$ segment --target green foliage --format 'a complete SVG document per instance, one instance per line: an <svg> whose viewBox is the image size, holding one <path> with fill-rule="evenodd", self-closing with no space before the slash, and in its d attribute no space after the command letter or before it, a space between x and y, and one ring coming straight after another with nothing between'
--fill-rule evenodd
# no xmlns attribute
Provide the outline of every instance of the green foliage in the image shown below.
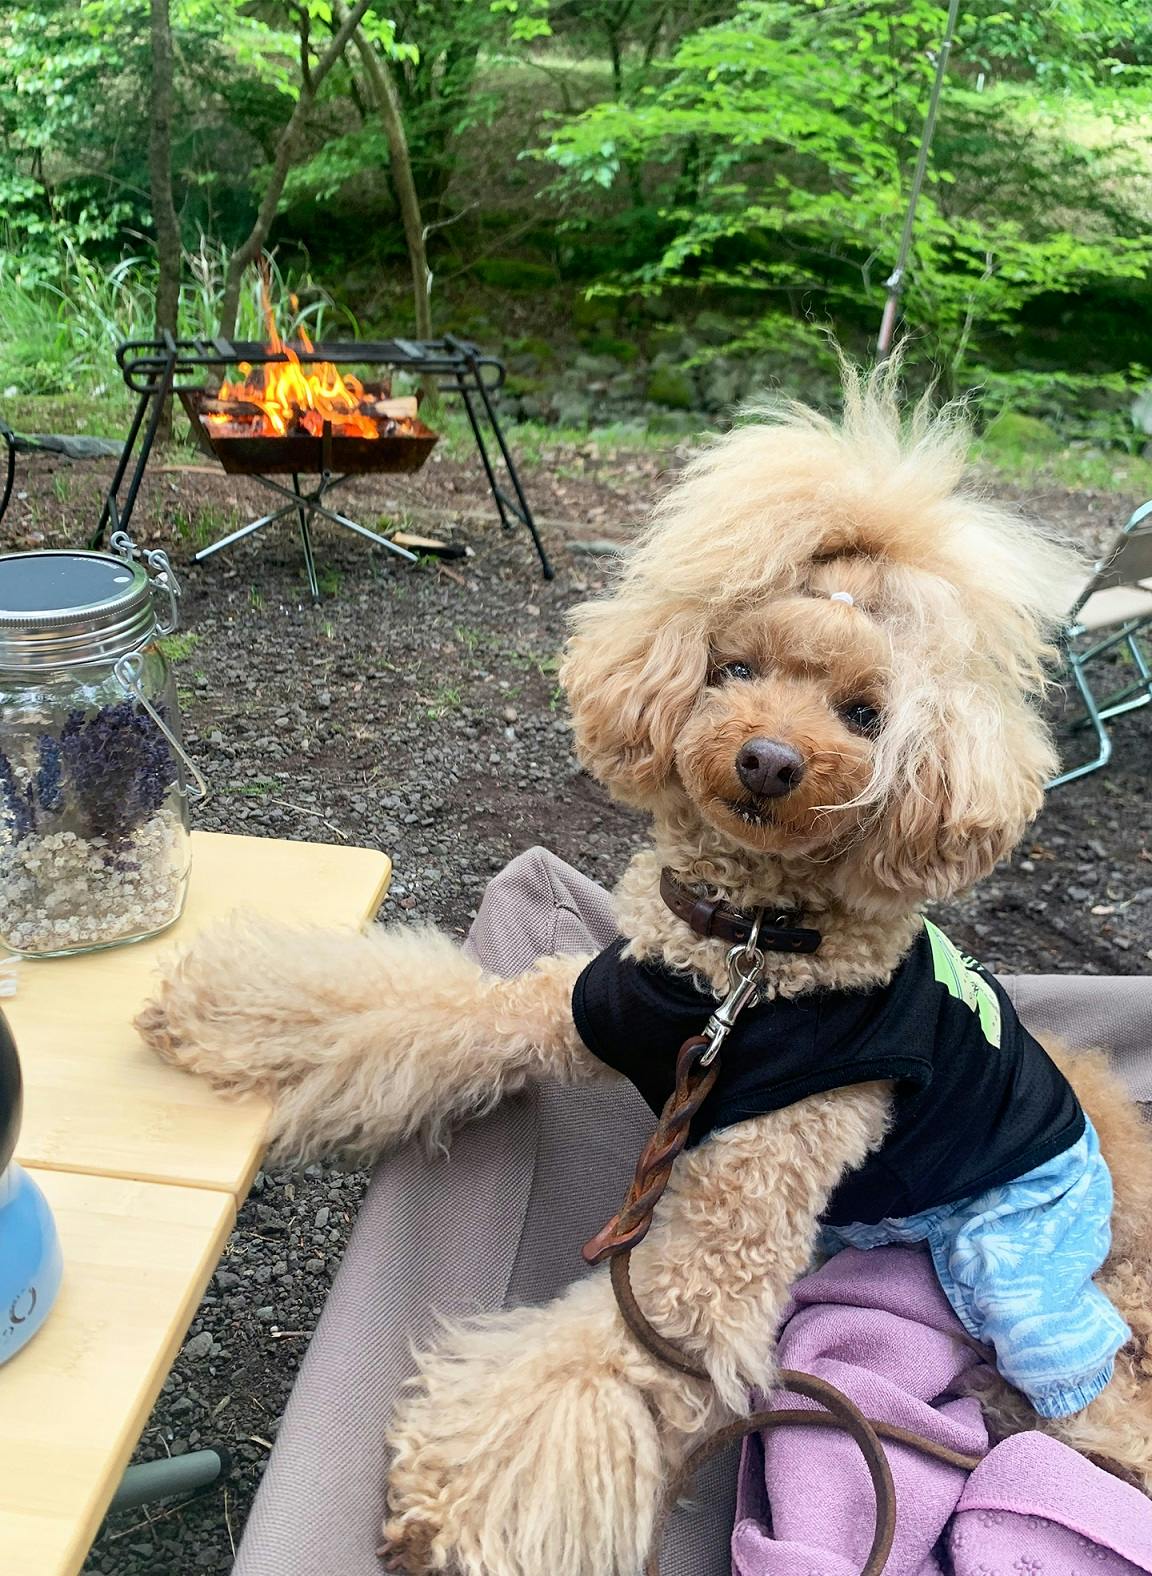
<svg viewBox="0 0 1152 1576"><path fill-rule="evenodd" d="M52 281L41 280L34 269L26 274L19 259L0 253L0 319L7 327L7 336L0 348L0 390L51 395L100 389L116 379L114 353L122 341L151 335L156 272L151 259L135 255L110 266L99 265L66 239ZM355 332L356 322L305 274L284 273L272 257L267 260L270 299L282 330L290 336L303 327L315 338L343 323ZM226 252L203 239L196 251L187 255L180 307L183 332L198 337L212 337L218 328ZM259 278L253 274L241 299L238 338L264 339L265 326Z"/></svg>
<svg viewBox="0 0 1152 1576"><path fill-rule="evenodd" d="M893 264L946 12L941 0L396 0L367 14L363 34L388 66L402 105L437 291L455 292L441 320L528 360L519 377L568 362L573 340L593 357L626 365L643 353L659 363L630 373L638 396L650 376L667 423L684 425L710 358L752 356L768 377L834 389L831 337L867 354ZM1054 0L1022 8L964 0L902 303L913 359L952 393L977 385L990 418L1043 422L1111 452L1135 445L1126 402L1146 371L1132 363L1152 328L1152 14L1145 0ZM154 283L148 167L149 8L145 0L10 0L0 8L0 388L72 400L118 386L111 354L121 339L150 332ZM339 26L328 0L171 0L175 71L173 114L175 200L187 255L180 309L185 333L215 330L226 254L248 231L302 81ZM294 290L312 330L336 309L309 277L316 269L389 332L408 332L403 234L391 190L390 155L359 53L353 47L326 79L304 126L272 239L287 271L273 286L285 324ZM576 281L587 291L555 331L547 306ZM263 334L254 281L247 282L239 332Z"/></svg>
<svg viewBox="0 0 1152 1576"><path fill-rule="evenodd" d="M472 273L485 284L514 293L547 289L559 283L559 275L554 267L512 258L479 259L472 267Z"/></svg>
<svg viewBox="0 0 1152 1576"><path fill-rule="evenodd" d="M849 338L855 326L878 323L884 279L892 266L946 8L929 0L844 7L817 0L744 0L730 18L685 37L654 83L646 83L626 101L602 103L556 129L546 153L559 171L558 190L578 213L570 228L587 229L597 189L626 205L635 199L634 171L645 171L638 219L657 209L659 241L633 253L599 286L622 293L711 288L777 300L765 326L778 336L783 316L801 325L822 317ZM1150 103L1144 67L1152 36L1141 9L1127 0L1068 0L1026 23L1023 53L1012 15L977 4L957 45L934 159L920 208L905 311L916 354L935 363L952 390L980 375L986 362L1020 334L1030 308L1143 278L1152 259L1133 148L1122 134L1090 145L1076 140L1068 126L1071 85L1084 104L1106 109L1121 124ZM1099 55L1103 42L1142 53L1122 70ZM975 63L998 74L990 84L975 77Z"/></svg>

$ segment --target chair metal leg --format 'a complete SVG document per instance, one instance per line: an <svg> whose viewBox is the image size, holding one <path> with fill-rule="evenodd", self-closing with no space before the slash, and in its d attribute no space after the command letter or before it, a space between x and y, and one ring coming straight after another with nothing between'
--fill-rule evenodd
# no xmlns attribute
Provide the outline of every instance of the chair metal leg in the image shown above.
<svg viewBox="0 0 1152 1576"><path fill-rule="evenodd" d="M1099 750L1095 759L1063 773L1051 780L1046 786L1049 791L1102 768L1109 762L1112 752L1112 743L1099 708L1083 670L1082 661L1070 652L1067 655L1067 665L1085 706L1088 722L1095 731Z"/></svg>
<svg viewBox="0 0 1152 1576"><path fill-rule="evenodd" d="M108 1508L115 1511L130 1509L153 1501L181 1496L203 1489L214 1483L230 1470L232 1460L222 1445L181 1455L129 1466Z"/></svg>

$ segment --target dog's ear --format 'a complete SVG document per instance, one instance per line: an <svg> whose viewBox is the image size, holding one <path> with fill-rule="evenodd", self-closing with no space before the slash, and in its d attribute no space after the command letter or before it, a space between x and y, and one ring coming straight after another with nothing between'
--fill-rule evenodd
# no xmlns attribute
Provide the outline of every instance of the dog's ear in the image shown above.
<svg viewBox="0 0 1152 1576"><path fill-rule="evenodd" d="M868 837L873 875L888 889L940 901L962 892L986 876L1015 847L1042 806L1045 785L1056 765L1051 739L1041 719L1021 695L983 692L969 687L939 694L934 704L934 725L925 729L914 752L900 770L887 808Z"/></svg>
<svg viewBox="0 0 1152 1576"><path fill-rule="evenodd" d="M706 681L710 649L696 620L686 613L674 614L622 594L576 608L572 616L573 630L560 676L572 709L577 754L588 771L620 797L643 806L668 785L673 775L676 740Z"/></svg>

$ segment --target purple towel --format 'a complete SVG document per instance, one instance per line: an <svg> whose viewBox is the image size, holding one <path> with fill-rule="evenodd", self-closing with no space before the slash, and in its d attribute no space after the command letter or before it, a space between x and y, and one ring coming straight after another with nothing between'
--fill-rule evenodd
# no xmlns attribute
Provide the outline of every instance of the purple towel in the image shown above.
<svg viewBox="0 0 1152 1576"><path fill-rule="evenodd" d="M959 1396L965 1375L981 1363L939 1286L926 1249L892 1246L863 1251L847 1248L797 1285L779 1337L779 1365L817 1375L842 1389L869 1416L891 1422L969 1455L988 1454L971 1475L901 1446L886 1446L897 1492L897 1529L885 1576L1152 1576L1152 1501L1048 1436L1029 1432L991 1449L977 1401ZM744 1448L732 1545L733 1576L859 1576L872 1539L874 1499L858 1446L840 1432L792 1429L749 1439ZM773 1404L810 1410L810 1403L785 1394Z"/></svg>

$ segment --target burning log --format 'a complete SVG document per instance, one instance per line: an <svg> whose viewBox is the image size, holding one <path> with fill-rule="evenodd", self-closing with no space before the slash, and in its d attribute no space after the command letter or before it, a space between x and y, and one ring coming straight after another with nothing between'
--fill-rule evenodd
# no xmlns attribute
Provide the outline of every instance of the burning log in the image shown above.
<svg viewBox="0 0 1152 1576"><path fill-rule="evenodd" d="M226 400L205 395L201 399L199 408L202 415L217 415L242 420L250 418L259 419L262 415L262 408L256 401L235 397Z"/></svg>
<svg viewBox="0 0 1152 1576"><path fill-rule="evenodd" d="M393 398L367 398L361 401L360 410L362 414L378 419L389 419L393 421L400 421L417 418L419 402L417 396L401 396Z"/></svg>

